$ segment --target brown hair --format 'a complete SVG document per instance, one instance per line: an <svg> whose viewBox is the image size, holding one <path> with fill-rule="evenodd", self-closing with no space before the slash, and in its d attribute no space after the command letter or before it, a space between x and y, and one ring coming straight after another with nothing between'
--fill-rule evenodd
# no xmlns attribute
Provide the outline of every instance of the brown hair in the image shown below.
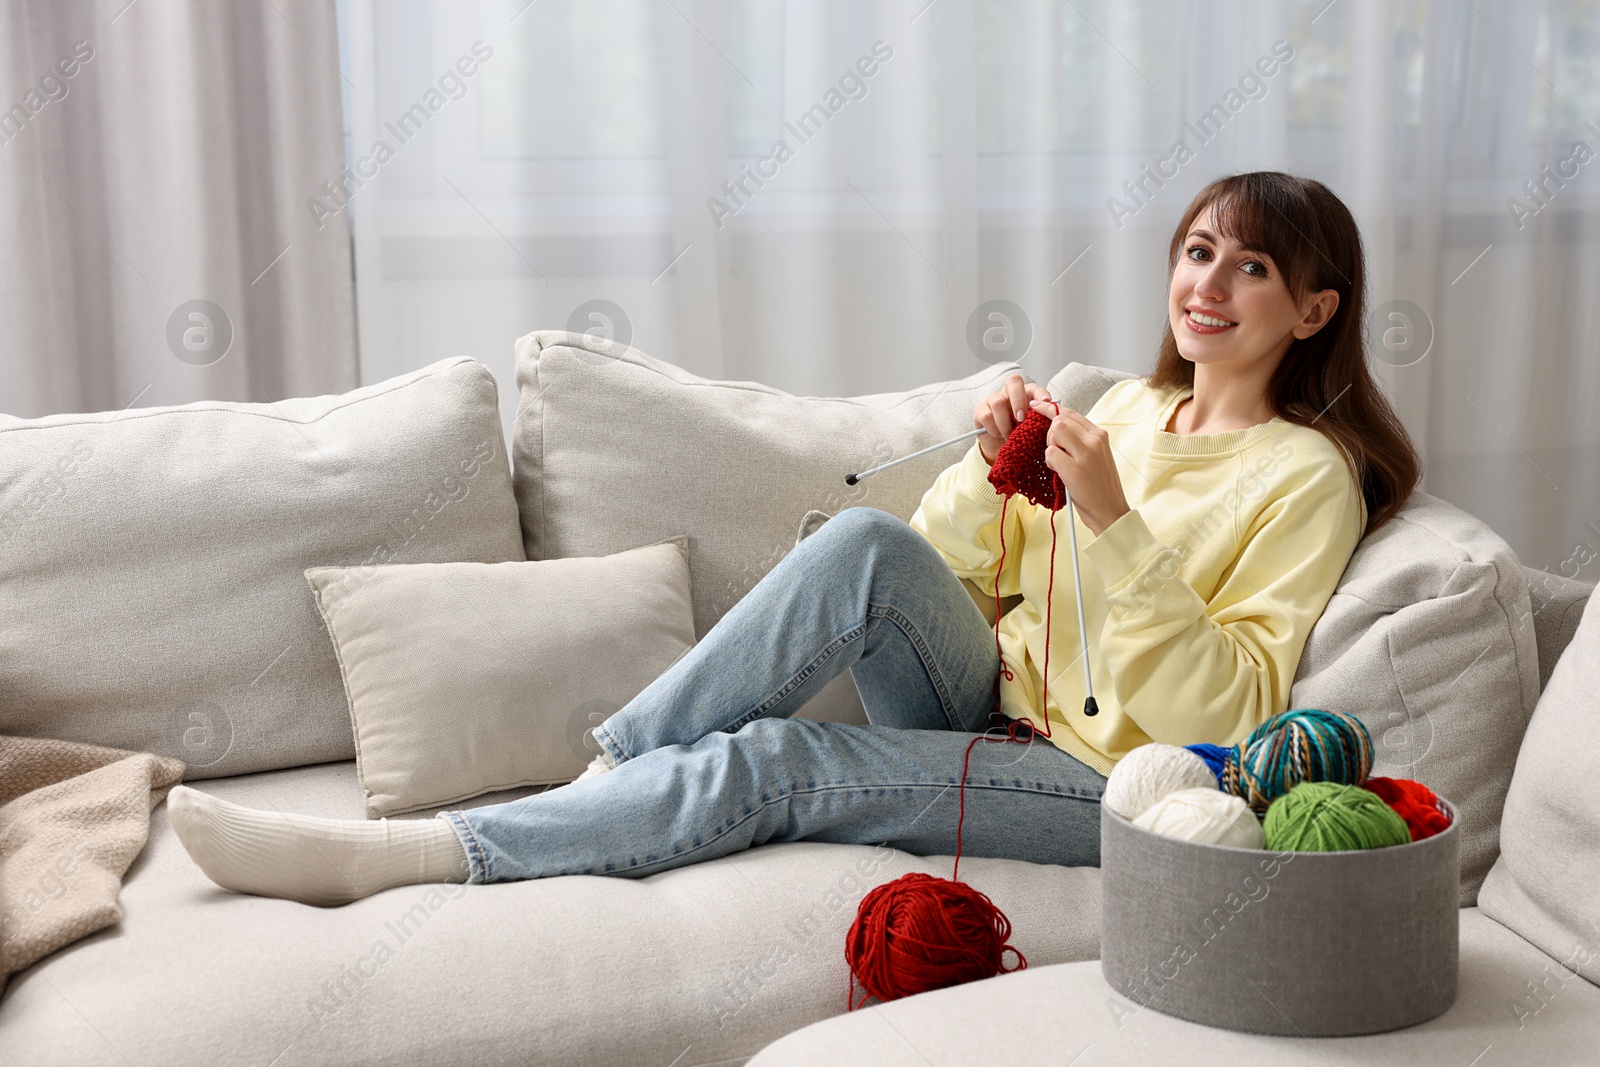
<svg viewBox="0 0 1600 1067"><path fill-rule="evenodd" d="M1292 340L1267 386L1267 400L1274 413L1289 422L1314 427L1340 448L1365 499L1369 519L1363 537L1384 525L1399 510L1421 478L1421 459L1404 427L1368 368L1366 358L1364 253L1358 227L1346 206L1321 182L1274 171L1257 171L1218 178L1196 194L1173 233L1169 250L1169 282L1190 228L1208 207L1215 206L1215 222L1221 234L1269 254L1297 303L1311 293L1333 288L1340 300L1331 320L1311 337ZM1142 380L1160 390L1194 385L1194 364L1180 355L1169 321L1159 348L1155 369Z"/></svg>

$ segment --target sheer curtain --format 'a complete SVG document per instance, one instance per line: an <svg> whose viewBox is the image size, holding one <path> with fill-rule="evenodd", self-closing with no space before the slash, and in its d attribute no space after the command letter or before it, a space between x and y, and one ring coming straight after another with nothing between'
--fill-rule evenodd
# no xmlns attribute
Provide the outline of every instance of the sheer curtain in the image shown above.
<svg viewBox="0 0 1600 1067"><path fill-rule="evenodd" d="M218 3L207 0L0 0L0 411L21 417L175 404L207 399L259 402L348 390L358 384L349 227L340 219L318 229L304 203L324 181L338 176L343 163L334 7L324 0Z"/></svg>
<svg viewBox="0 0 1600 1067"><path fill-rule="evenodd" d="M1600 397L1600 159L1600 5L1578 0L1331 0L484 0L450 3L341 0L351 176L323 208L355 228L363 380L372 381L454 353L469 353L496 369L507 419L514 411L511 340L533 328L600 329L694 372L823 396L883 391L973 372L986 360L1018 357L1042 381L1070 360L1147 371L1165 320L1165 243L1191 195L1218 174L1272 167L1322 179L1352 207L1368 245L1373 363L1426 458L1425 488L1488 520L1529 565L1593 579L1600 545L1600 433L1592 416Z"/></svg>

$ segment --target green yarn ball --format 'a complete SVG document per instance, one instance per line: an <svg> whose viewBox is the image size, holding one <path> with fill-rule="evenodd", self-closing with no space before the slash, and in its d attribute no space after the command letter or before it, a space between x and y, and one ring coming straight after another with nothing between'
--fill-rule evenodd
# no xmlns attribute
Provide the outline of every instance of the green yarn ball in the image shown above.
<svg viewBox="0 0 1600 1067"><path fill-rule="evenodd" d="M1410 832L1403 819L1376 794L1358 786L1329 782L1301 782L1271 803L1264 819L1266 846L1270 850L1331 852L1362 850L1411 843Z"/></svg>

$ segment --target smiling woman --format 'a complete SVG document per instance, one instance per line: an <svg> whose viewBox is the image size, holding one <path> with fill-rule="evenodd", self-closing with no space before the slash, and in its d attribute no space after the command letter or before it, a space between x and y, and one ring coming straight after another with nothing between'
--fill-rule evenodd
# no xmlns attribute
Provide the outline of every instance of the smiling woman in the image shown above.
<svg viewBox="0 0 1600 1067"><path fill-rule="evenodd" d="M1390 520L1420 479L1421 460L1403 425L1367 368L1363 332L1366 292L1363 248L1359 230L1345 205L1322 182L1264 170L1225 177L1210 183L1194 198L1173 233L1169 249L1169 321L1153 371L1142 380L1154 390L1191 390L1175 409L1166 432L1182 435L1220 432L1252 426L1276 417L1317 430L1340 448L1361 490L1368 514L1364 537Z"/></svg>

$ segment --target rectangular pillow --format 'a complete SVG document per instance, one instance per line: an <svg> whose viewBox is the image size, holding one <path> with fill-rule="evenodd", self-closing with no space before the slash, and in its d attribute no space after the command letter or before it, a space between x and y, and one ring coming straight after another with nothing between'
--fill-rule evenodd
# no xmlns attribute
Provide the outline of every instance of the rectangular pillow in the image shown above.
<svg viewBox="0 0 1600 1067"><path fill-rule="evenodd" d="M1527 989L1516 989L1509 1006L1519 1020L1534 1013L1577 974L1600 986L1600 820L1600 714L1596 694L1600 692L1600 597L1590 596L1575 635L1560 656L1529 724L1505 803L1501 831L1501 851L1481 890L1481 910L1551 956L1556 964L1545 973L1530 974Z"/></svg>
<svg viewBox="0 0 1600 1067"><path fill-rule="evenodd" d="M800 397L754 382L706 380L632 348L589 335L544 330L521 338L515 347L520 398L513 439L514 481L527 556L531 559L605 555L682 532L688 534L697 640L794 547L813 510L831 515L849 506L872 506L909 520L938 473L961 458L958 446L928 454L847 486L844 478L971 430L973 408L1019 365L997 364L960 379L924 385L907 391L842 398ZM848 673L828 685L803 711L809 717L862 723L865 714Z"/></svg>
<svg viewBox="0 0 1600 1067"><path fill-rule="evenodd" d="M694 645L687 538L682 537L604 557L494 563L440 563L358 568L309 568L305 572L342 668L356 742L357 766L367 814L374 818L450 804L496 790L571 781L600 750L588 732L628 702Z"/></svg>
<svg viewBox="0 0 1600 1067"><path fill-rule="evenodd" d="M346 393L263 403L214 402L24 419L0 415L0 584L8 598L0 636L0 733L78 740L181 758L190 780L354 758L354 741L337 663L302 575L306 567L466 560L487 563L524 560L493 376L484 365L463 356Z"/></svg>

